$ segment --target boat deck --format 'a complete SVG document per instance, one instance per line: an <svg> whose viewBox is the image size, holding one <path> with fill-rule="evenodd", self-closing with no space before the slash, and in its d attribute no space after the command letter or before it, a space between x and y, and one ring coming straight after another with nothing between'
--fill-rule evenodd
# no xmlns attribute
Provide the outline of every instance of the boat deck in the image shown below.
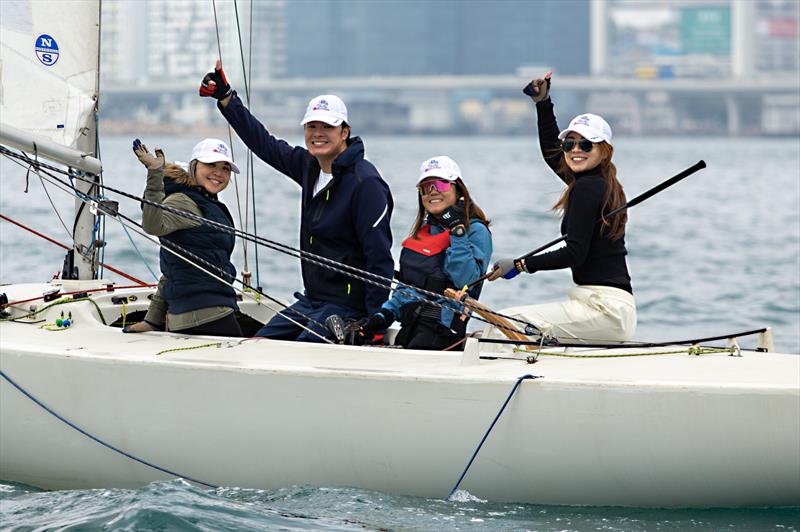
<svg viewBox="0 0 800 532"><path fill-rule="evenodd" d="M91 294L92 301L82 300L52 307L37 314L33 323L0 322L0 340L3 355L34 353L44 356L64 356L102 358L114 363L185 365L242 371L288 372L294 374L342 374L352 378L361 375L372 378L443 380L512 381L528 373L552 382L594 385L605 384L640 386L676 386L800 391L800 355L742 351L742 356L732 356L728 353L689 355L685 346L651 348L577 349L552 348L543 350L535 364L526 363L526 353L508 351L499 353L486 352L497 348L470 339L464 352L441 352L406 350L387 347L364 347L290 342L258 338L248 339L192 336L161 332L125 334L118 328L103 325L99 318L98 307L106 316L106 321L120 313L119 305L112 304L112 297L141 293L143 288ZM14 302L53 288L50 284L9 286L8 298ZM69 329L53 330L41 325L53 322L65 310L72 314L74 323ZM147 297L140 297L138 305L129 305L128 312L147 307ZM39 301L38 307L48 305Z"/></svg>

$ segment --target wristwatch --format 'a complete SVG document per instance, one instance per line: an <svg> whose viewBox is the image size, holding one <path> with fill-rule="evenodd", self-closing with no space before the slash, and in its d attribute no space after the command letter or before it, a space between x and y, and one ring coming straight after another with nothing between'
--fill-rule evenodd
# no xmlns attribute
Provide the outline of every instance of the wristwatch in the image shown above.
<svg viewBox="0 0 800 532"><path fill-rule="evenodd" d="M464 225L460 224L450 230L450 234L456 236L460 237L465 235L466 230Z"/></svg>

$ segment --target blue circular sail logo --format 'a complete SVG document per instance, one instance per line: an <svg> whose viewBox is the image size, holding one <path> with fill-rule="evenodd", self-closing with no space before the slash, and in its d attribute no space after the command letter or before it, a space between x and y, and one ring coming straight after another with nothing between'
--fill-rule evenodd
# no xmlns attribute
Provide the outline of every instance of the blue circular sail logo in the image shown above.
<svg viewBox="0 0 800 532"><path fill-rule="evenodd" d="M36 54L42 64L46 66L51 66L55 64L59 57L59 48L54 38L47 34L42 34L37 37L35 45Z"/></svg>

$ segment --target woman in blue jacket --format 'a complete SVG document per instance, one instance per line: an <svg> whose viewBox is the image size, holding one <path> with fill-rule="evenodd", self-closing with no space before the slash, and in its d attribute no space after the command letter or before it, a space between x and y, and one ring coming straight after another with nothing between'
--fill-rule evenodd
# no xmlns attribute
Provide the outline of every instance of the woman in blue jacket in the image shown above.
<svg viewBox="0 0 800 532"><path fill-rule="evenodd" d="M422 162L418 183L418 213L409 237L403 242L400 260L399 280L404 284L442 294L446 288L460 289L481 277L488 266L492 250L491 234L488 228L490 222L479 206L473 201L463 180L459 166L448 156L438 156ZM466 335L466 319L458 312L452 310L452 300L441 297L436 302L449 308L444 308L424 302L427 297L412 288L399 288L370 319L364 329L368 336L381 331L398 319L402 325L394 343L406 348L435 350L463 347L460 342ZM471 298L478 299L482 284L468 291Z"/></svg>

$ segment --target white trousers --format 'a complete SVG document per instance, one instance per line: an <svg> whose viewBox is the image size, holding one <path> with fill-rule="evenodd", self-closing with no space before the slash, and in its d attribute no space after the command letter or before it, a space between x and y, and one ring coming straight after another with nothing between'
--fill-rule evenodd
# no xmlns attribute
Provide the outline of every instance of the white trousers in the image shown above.
<svg viewBox="0 0 800 532"><path fill-rule="evenodd" d="M620 342L632 339L636 328L637 316L635 302L633 296L624 290L603 286L581 285L567 289L568 300L541 304L508 308L501 311L501 313L532 323L545 335L561 341L576 343ZM483 336L488 337L502 336L498 330L490 326ZM515 326L522 329L523 325L514 322Z"/></svg>

